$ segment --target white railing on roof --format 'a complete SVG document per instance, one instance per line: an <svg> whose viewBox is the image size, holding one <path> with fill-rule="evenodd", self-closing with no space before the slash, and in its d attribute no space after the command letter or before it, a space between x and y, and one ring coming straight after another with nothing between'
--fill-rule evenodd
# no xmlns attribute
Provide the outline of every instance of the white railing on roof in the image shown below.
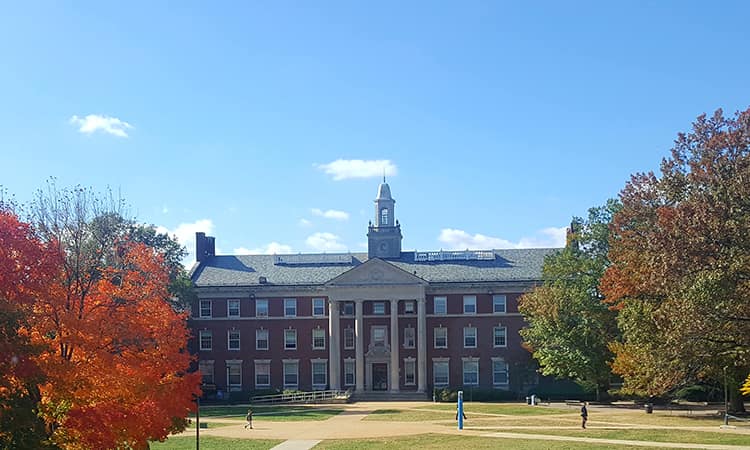
<svg viewBox="0 0 750 450"><path fill-rule="evenodd" d="M352 258L351 254L299 254L295 255L276 255L274 258L274 264L278 265L281 264L291 265L308 264L349 264L352 262Z"/></svg>
<svg viewBox="0 0 750 450"><path fill-rule="evenodd" d="M470 260L495 260L495 255L494 251L488 250L482 250L472 251L468 250L464 251L442 251L419 252L415 250L414 259L416 262L435 261L447 261Z"/></svg>

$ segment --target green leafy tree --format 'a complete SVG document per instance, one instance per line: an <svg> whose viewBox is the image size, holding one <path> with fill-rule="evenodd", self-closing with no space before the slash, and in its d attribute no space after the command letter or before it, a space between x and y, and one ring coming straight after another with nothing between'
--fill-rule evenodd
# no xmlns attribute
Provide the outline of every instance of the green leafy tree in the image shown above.
<svg viewBox="0 0 750 450"><path fill-rule="evenodd" d="M662 160L660 177L652 173L634 175L619 196L624 207L614 216L610 244L611 265L602 280L602 289L615 307L621 310L619 321L624 341L611 346L616 355L612 368L624 378L623 391L644 395L662 395L697 382L722 383L725 367L729 379L732 403L734 410L745 410L738 388L750 369L750 109L727 119L719 109L712 117L701 115L693 125L691 132L679 134L669 158Z"/></svg>
<svg viewBox="0 0 750 450"><path fill-rule="evenodd" d="M617 201L611 200L604 206L589 209L588 219L573 218L567 247L559 252L546 258L543 268L544 283L522 297L519 308L529 326L520 331L526 346L530 348L543 374L572 379L588 391L596 391L597 397L608 387L611 374L609 364L613 356L608 344L617 338L615 315L603 301L604 297L598 288L600 279L609 263L608 256L608 227L613 214L621 207Z"/></svg>

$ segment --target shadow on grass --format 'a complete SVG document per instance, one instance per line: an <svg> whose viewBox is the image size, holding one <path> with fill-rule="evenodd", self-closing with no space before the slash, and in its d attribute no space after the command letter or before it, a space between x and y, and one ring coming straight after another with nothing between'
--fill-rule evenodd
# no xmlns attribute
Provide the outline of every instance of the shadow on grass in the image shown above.
<svg viewBox="0 0 750 450"><path fill-rule="evenodd" d="M382 409L380 410L376 410L371 413L372 414L399 414L403 412L401 410L393 409Z"/></svg>

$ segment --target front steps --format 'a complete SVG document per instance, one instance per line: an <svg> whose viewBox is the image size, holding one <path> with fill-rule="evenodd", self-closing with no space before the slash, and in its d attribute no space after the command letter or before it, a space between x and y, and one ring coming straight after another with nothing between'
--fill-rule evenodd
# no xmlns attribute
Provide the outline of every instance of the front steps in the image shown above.
<svg viewBox="0 0 750 450"><path fill-rule="evenodd" d="M426 401L432 399L425 393L420 393L412 391L393 392L385 391L367 391L363 392L353 392L349 400L354 402L363 401Z"/></svg>

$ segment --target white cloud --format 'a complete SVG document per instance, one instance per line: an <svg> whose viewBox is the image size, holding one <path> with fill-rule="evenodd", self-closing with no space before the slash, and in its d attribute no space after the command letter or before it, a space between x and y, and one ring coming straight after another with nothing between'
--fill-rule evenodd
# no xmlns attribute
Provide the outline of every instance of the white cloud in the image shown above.
<svg viewBox="0 0 750 450"><path fill-rule="evenodd" d="M330 209L325 211L314 207L311 211L313 215L336 220L349 220L349 213L342 211L334 210Z"/></svg>
<svg viewBox="0 0 750 450"><path fill-rule="evenodd" d="M322 252L337 252L344 251L348 248L343 244L339 242L339 236L326 232L317 232L306 239L306 244L313 249Z"/></svg>
<svg viewBox="0 0 750 450"><path fill-rule="evenodd" d="M91 134L97 131L101 131L105 133L124 138L129 136L126 131L134 127L127 122L123 121L118 118L91 114L81 118L75 115L70 118L70 123L79 127L78 131L85 134Z"/></svg>
<svg viewBox="0 0 750 450"><path fill-rule="evenodd" d="M301 218L298 223L299 223L299 226L304 227L309 227L313 224L312 223L311 221L304 218Z"/></svg>
<svg viewBox="0 0 750 450"><path fill-rule="evenodd" d="M553 227L549 227L537 232L534 236L528 237L523 237L517 242L513 242L505 239L478 234L472 235L463 230L446 228L441 230L438 240L452 250L479 249L528 248L553 248L564 247L566 240L566 227L557 228Z"/></svg>
<svg viewBox="0 0 750 450"><path fill-rule="evenodd" d="M202 219L191 223L182 223L173 229L169 229L163 226L157 226L157 233L165 233L170 236L174 236L180 244L186 247L188 254L182 263L189 268L192 263L195 259L195 232L204 232L208 235L213 233L214 226L212 220L208 219Z"/></svg>
<svg viewBox="0 0 750 450"><path fill-rule="evenodd" d="M339 159L326 164L315 164L314 166L329 175L332 175L335 181L353 178L365 178L380 177L384 175L393 176L397 174L397 166L389 160L358 160L360 159L350 160Z"/></svg>
<svg viewBox="0 0 750 450"><path fill-rule="evenodd" d="M264 247L251 249L244 247L235 248L232 253L235 255L247 255L270 254L288 254L292 253L292 247L288 245L278 243L274 241L268 244Z"/></svg>

